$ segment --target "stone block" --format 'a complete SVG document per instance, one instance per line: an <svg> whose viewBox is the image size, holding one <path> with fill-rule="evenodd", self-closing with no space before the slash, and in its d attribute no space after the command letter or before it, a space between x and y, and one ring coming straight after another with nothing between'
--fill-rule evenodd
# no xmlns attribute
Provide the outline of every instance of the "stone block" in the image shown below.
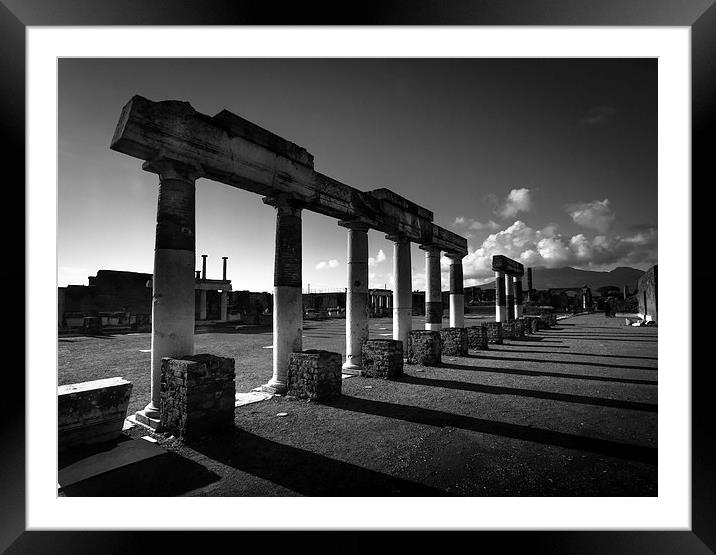
<svg viewBox="0 0 716 555"><path fill-rule="evenodd" d="M514 336L514 320L509 322L502 322L502 335L503 339L512 339Z"/></svg>
<svg viewBox="0 0 716 555"><path fill-rule="evenodd" d="M361 356L362 364L362 376L369 377L388 379L399 377L403 374L403 345L402 341L390 339L372 339L364 342L362 346Z"/></svg>
<svg viewBox="0 0 716 555"><path fill-rule="evenodd" d="M466 328L467 334L468 348L478 350L488 350L488 339L486 326L481 325L476 326L471 326Z"/></svg>
<svg viewBox="0 0 716 555"><path fill-rule="evenodd" d="M115 439L121 435L132 388L132 383L120 377L114 377L97 380L60 386L58 390L58 449L62 451L81 445L99 443Z"/></svg>
<svg viewBox="0 0 716 555"><path fill-rule="evenodd" d="M319 401L328 400L341 394L342 378L342 359L339 353L322 350L306 350L301 352L294 352L289 355L288 382L287 394L295 397Z"/></svg>
<svg viewBox="0 0 716 555"><path fill-rule="evenodd" d="M513 338L523 338L525 334L524 328L525 324L524 325L524 320L520 319L516 319L513 323Z"/></svg>
<svg viewBox="0 0 716 555"><path fill-rule="evenodd" d="M235 374L234 359L205 354L200 354L176 359L166 357L162 359L161 374L160 413L161 428L186 441L231 430L234 424Z"/></svg>
<svg viewBox="0 0 716 555"><path fill-rule="evenodd" d="M417 330L409 332L408 339L408 351L407 362L410 364L420 364L426 366L439 366L441 363L441 339L440 332L427 330Z"/></svg>
<svg viewBox="0 0 716 555"><path fill-rule="evenodd" d="M452 328L448 327L440 330L441 346L442 354L450 356L466 356L468 353L468 343L467 332L465 328Z"/></svg>
<svg viewBox="0 0 716 555"><path fill-rule="evenodd" d="M489 344L503 344L503 339L502 329L503 323L501 322L485 322L483 325L486 329L488 341Z"/></svg>

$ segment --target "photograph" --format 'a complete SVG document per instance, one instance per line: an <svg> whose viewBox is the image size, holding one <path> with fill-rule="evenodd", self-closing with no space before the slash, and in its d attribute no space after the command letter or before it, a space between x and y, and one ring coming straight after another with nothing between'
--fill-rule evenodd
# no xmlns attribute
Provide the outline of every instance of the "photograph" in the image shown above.
<svg viewBox="0 0 716 555"><path fill-rule="evenodd" d="M59 58L58 63L58 496L574 496L657 497L658 331L657 59L653 58L124 58Z"/></svg>

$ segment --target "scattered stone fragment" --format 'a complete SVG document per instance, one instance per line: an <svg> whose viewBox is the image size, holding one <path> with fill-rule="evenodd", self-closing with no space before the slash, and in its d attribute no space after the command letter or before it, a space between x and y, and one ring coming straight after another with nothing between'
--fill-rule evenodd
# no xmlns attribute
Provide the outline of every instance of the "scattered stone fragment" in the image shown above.
<svg viewBox="0 0 716 555"><path fill-rule="evenodd" d="M148 435L146 435L141 437L141 439L143 439L151 443L157 443L157 440L154 438Z"/></svg>
<svg viewBox="0 0 716 555"><path fill-rule="evenodd" d="M284 412L281 412L276 414L277 417L284 417L288 416L288 413Z"/></svg>

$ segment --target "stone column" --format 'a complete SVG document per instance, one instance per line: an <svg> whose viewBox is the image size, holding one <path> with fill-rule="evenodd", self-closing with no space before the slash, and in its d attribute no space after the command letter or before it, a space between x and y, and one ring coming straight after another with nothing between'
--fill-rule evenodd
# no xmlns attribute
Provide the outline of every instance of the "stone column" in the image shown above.
<svg viewBox="0 0 716 555"><path fill-rule="evenodd" d="M202 260L202 274L201 278L205 280L206 278L206 264L208 255L204 254L202 256L201 254Z"/></svg>
<svg viewBox="0 0 716 555"><path fill-rule="evenodd" d="M263 199L265 203L274 206L276 210L276 224L273 309L273 374L271 379L263 388L269 392L284 393L287 389L289 354L302 350L302 323L303 317L302 294L302 231L301 208L290 199L281 196Z"/></svg>
<svg viewBox="0 0 716 555"><path fill-rule="evenodd" d="M207 320L207 290L200 290L200 309L199 320Z"/></svg>
<svg viewBox="0 0 716 555"><path fill-rule="evenodd" d="M496 315L495 322L506 322L506 306L505 283L505 275L503 271L495 271L495 275L496 281L495 285L496 289L495 297L496 307Z"/></svg>
<svg viewBox="0 0 716 555"><path fill-rule="evenodd" d="M535 299L533 297L533 289L532 272L532 268L527 268L527 299L528 303L532 303Z"/></svg>
<svg viewBox="0 0 716 555"><path fill-rule="evenodd" d="M369 311L368 296L368 225L358 222L338 222L348 229L347 276L348 284L346 295L346 359L342 369L347 373L359 374L362 368L361 353L362 346L369 337L368 312Z"/></svg>
<svg viewBox="0 0 716 555"><path fill-rule="evenodd" d="M163 357L177 358L194 354L195 286L194 270L195 266L195 181L200 176L196 169L175 161L160 159L144 163L143 169L159 174L159 187L152 285L153 291L151 353L151 398L144 410L137 413L137 420L156 428L159 423L161 376L161 362Z"/></svg>
<svg viewBox="0 0 716 555"><path fill-rule="evenodd" d="M220 321L228 321L228 291L222 291L220 295Z"/></svg>
<svg viewBox="0 0 716 555"><path fill-rule="evenodd" d="M464 293L463 276L462 255L447 254L451 261L450 266L450 327L455 328L460 328L464 327L464 314L465 310L464 303Z"/></svg>
<svg viewBox="0 0 716 555"><path fill-rule="evenodd" d="M222 257L223 265L223 267L222 280L225 281L227 280L227 263L228 257Z"/></svg>
<svg viewBox="0 0 716 555"><path fill-rule="evenodd" d="M515 301L514 288L513 276L508 274L505 276L506 294L506 321L509 322L514 320Z"/></svg>
<svg viewBox="0 0 716 555"><path fill-rule="evenodd" d="M395 288L393 296L393 339L403 341L404 354L408 352L408 336L412 326L412 290L410 241L404 237L390 235L386 238L394 242L393 270L394 272Z"/></svg>
<svg viewBox="0 0 716 555"><path fill-rule="evenodd" d="M515 301L514 314L514 318L518 319L522 318L523 314L523 299L522 280L522 276L513 276L514 288Z"/></svg>
<svg viewBox="0 0 716 555"><path fill-rule="evenodd" d="M442 327L442 315L443 311L442 306L441 280L440 263L440 249L429 245L421 245L420 249L425 251L425 260L426 264L425 269L426 280L425 303L425 329L431 331L440 331Z"/></svg>

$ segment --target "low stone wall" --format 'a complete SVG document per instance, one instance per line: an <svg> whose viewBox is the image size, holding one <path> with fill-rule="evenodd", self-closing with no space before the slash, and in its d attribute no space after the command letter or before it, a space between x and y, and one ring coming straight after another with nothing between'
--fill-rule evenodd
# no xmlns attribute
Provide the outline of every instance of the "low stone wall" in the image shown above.
<svg viewBox="0 0 716 555"><path fill-rule="evenodd" d="M115 439L121 435L133 384L119 376L105 379L58 386L58 447L61 452L80 445L99 443Z"/></svg>
<svg viewBox="0 0 716 555"><path fill-rule="evenodd" d="M235 359L205 354L198 354L177 359L167 357L162 359L161 372L160 415L161 428L186 441L231 430L234 426L235 388Z"/></svg>
<svg viewBox="0 0 716 555"><path fill-rule="evenodd" d="M502 322L502 335L503 339L512 339L514 336L514 322Z"/></svg>
<svg viewBox="0 0 716 555"><path fill-rule="evenodd" d="M513 322L513 338L523 338L525 334L524 329L524 322L522 319L518 319Z"/></svg>
<svg viewBox="0 0 716 555"><path fill-rule="evenodd" d="M478 326L471 326L466 329L467 333L468 349L484 350L488 350L488 342L487 329L483 324Z"/></svg>
<svg viewBox="0 0 716 555"><path fill-rule="evenodd" d="M440 332L427 330L417 330L409 332L408 339L408 351L407 362L410 364L420 364L426 366L439 366L441 362L441 347Z"/></svg>
<svg viewBox="0 0 716 555"><path fill-rule="evenodd" d="M466 356L468 353L468 345L467 332L465 328L442 328L440 332L441 346L442 355L455 356Z"/></svg>
<svg viewBox="0 0 716 555"><path fill-rule="evenodd" d="M486 330L488 342L490 344L503 344L502 322L485 322L483 325Z"/></svg>
<svg viewBox="0 0 716 555"><path fill-rule="evenodd" d="M322 401L341 395L342 377L342 359L340 354L324 350L307 350L300 352L294 352L289 355L288 382L287 394L299 398Z"/></svg>
<svg viewBox="0 0 716 555"><path fill-rule="evenodd" d="M374 339L363 342L361 353L362 367L362 376L366 377L388 379L399 377L403 374L403 342L399 340L387 339Z"/></svg>

